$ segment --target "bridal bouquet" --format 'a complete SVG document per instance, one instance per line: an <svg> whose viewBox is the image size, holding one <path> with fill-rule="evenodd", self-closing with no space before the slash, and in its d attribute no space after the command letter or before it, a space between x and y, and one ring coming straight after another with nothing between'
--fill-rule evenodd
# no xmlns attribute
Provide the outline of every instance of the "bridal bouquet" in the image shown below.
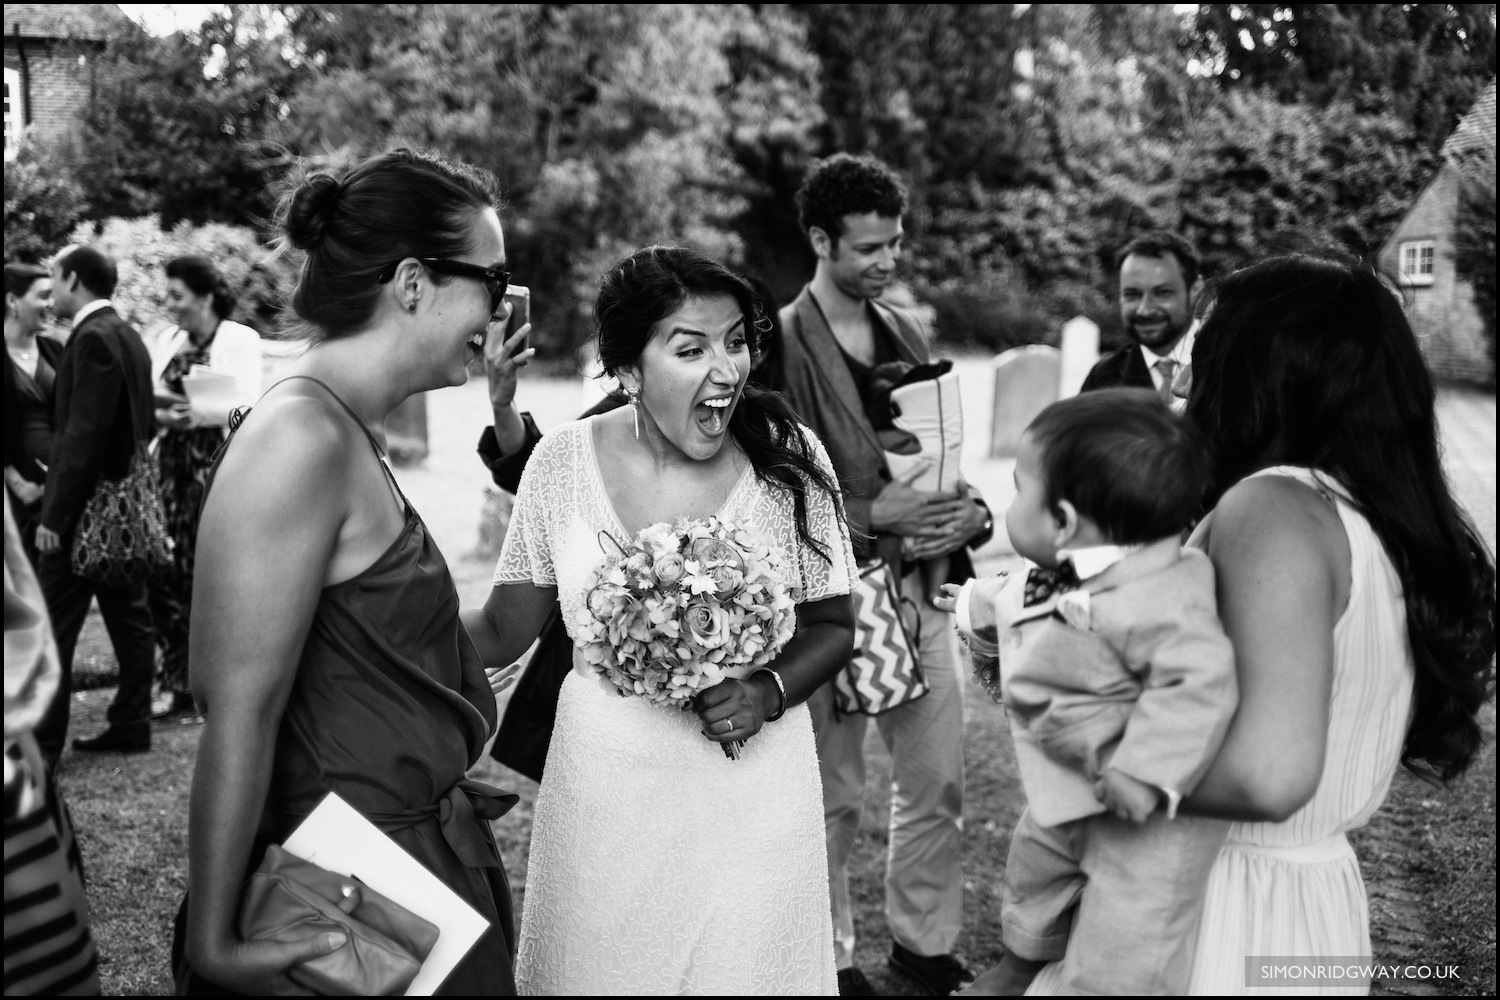
<svg viewBox="0 0 1500 1000"><path fill-rule="evenodd" d="M615 551L593 572L577 622L576 640L583 656L607 688L657 704L688 710L697 694L728 677L741 677L770 662L794 632L796 598L782 579L783 553L732 520L708 519L649 525L625 545L605 534Z"/></svg>

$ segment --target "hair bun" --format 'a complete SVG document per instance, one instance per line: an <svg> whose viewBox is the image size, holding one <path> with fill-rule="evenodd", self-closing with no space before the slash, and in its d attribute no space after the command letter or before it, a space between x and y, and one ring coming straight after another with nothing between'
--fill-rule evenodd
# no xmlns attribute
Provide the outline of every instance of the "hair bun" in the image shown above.
<svg viewBox="0 0 1500 1000"><path fill-rule="evenodd" d="M287 218L287 234L293 246L309 252L322 242L327 227L336 209L341 192L341 185L335 177L326 173L317 173L308 178L298 187L293 196Z"/></svg>

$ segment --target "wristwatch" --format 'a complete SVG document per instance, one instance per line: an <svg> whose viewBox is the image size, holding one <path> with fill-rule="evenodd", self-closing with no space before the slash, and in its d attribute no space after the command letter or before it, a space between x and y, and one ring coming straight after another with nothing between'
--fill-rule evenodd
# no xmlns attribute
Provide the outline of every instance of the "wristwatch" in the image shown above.
<svg viewBox="0 0 1500 1000"><path fill-rule="evenodd" d="M980 534L992 534L994 529L994 519L991 510L980 500L976 498L972 501L982 508L985 514L985 519Z"/></svg>

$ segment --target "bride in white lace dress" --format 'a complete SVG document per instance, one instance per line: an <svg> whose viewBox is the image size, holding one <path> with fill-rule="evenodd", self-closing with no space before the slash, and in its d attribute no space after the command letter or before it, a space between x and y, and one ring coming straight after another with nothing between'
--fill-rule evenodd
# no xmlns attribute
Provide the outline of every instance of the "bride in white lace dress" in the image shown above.
<svg viewBox="0 0 1500 1000"><path fill-rule="evenodd" d="M518 990L527 994L836 995L820 778L805 699L837 670L852 643L852 555L832 469L821 445L776 398L746 388L759 308L746 282L695 250L653 247L628 256L606 275L595 307L602 363L627 392L634 405L560 427L543 438L528 462L489 601L469 629L487 663L508 663L529 644L555 599L574 639L588 576L605 558L601 533L625 541L650 524L716 516L749 525L786 554L785 581L799 597L797 632L767 669L724 681L700 695L693 712L680 712L607 691L578 655L560 694L557 721L535 810L517 973ZM719 744L747 739L740 760L729 760Z"/></svg>

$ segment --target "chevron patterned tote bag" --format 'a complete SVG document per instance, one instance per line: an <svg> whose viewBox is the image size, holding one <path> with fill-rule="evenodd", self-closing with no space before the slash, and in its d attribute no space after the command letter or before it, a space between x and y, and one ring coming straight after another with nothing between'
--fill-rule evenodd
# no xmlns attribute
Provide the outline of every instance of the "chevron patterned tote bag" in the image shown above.
<svg viewBox="0 0 1500 1000"><path fill-rule="evenodd" d="M889 565L882 560L861 568L859 580L852 592L856 622L854 650L850 662L834 678L835 712L837 716L852 714L879 715L925 695L930 690L919 665L917 637L912 634L917 620L915 604L901 596L899 581ZM907 621L914 623L910 632Z"/></svg>

